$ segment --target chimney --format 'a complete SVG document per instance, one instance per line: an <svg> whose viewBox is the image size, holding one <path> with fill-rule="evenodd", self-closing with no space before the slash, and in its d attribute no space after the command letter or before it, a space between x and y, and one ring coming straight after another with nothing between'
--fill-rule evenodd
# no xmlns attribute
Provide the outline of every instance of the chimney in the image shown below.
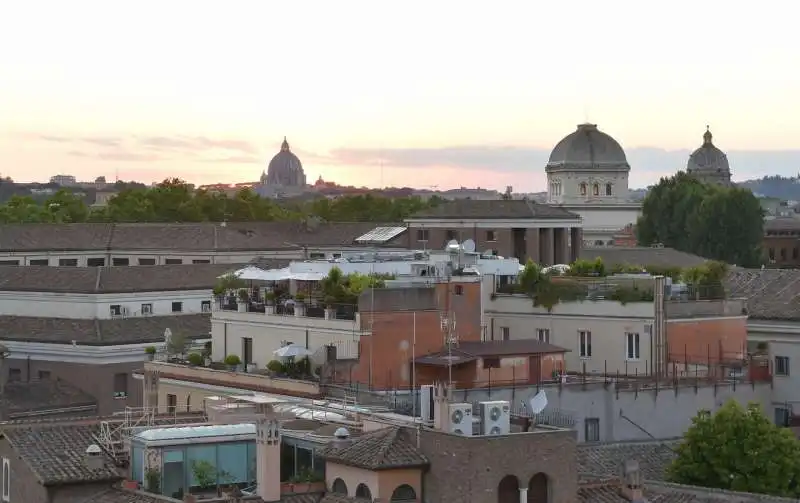
<svg viewBox="0 0 800 503"><path fill-rule="evenodd" d="M85 454L85 464L88 470L92 471L101 470L105 467L105 461L102 449L96 444L92 444L86 449Z"/></svg>
<svg viewBox="0 0 800 503"><path fill-rule="evenodd" d="M264 411L264 416L258 418L257 424L256 443L257 494L266 502L276 502L281 500L280 487L281 483L280 472L280 452L281 440L280 427L278 421L270 416L270 412Z"/></svg>
<svg viewBox="0 0 800 503"><path fill-rule="evenodd" d="M450 401L450 389L441 382L435 383L433 388L434 400L434 428L437 430L447 430L449 425L449 420L448 405Z"/></svg>
<svg viewBox="0 0 800 503"><path fill-rule="evenodd" d="M334 433L334 439L331 445L337 448L342 448L347 447L350 443L350 435L348 430L343 427L339 427Z"/></svg>
<svg viewBox="0 0 800 503"><path fill-rule="evenodd" d="M628 501L632 503L645 503L642 486L641 473L638 461L634 460L628 460L624 462L622 473L621 487L620 494Z"/></svg>

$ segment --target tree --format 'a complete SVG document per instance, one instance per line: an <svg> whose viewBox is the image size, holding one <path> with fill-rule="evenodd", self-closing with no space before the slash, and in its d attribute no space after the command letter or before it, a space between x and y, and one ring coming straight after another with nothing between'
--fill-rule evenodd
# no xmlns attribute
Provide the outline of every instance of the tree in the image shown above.
<svg viewBox="0 0 800 503"><path fill-rule="evenodd" d="M778 427L765 416L758 404L751 404L744 408L731 399L713 415L706 411L698 412L677 451L678 456L668 470L669 480L677 483L729 490L792 497L800 496L800 443L789 429Z"/></svg>
<svg viewBox="0 0 800 503"><path fill-rule="evenodd" d="M763 237L763 211L756 197L745 189L704 184L686 173L680 172L674 176L661 179L659 183L649 191L643 202L642 215L636 224L637 239L640 245L647 246L657 243L686 252L747 267L759 266L761 262L761 244Z"/></svg>

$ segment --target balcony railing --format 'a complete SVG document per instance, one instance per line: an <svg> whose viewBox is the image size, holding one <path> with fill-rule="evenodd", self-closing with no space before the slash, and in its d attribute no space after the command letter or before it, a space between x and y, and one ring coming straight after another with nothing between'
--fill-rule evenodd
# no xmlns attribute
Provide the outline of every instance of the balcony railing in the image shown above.
<svg viewBox="0 0 800 503"><path fill-rule="evenodd" d="M329 307L319 303L305 304L285 304L273 305L251 302L218 302L215 306L217 310L232 312L247 312L258 313L272 316L303 317L333 320L348 320L354 322L358 320L357 306L353 305L343 304L333 305Z"/></svg>

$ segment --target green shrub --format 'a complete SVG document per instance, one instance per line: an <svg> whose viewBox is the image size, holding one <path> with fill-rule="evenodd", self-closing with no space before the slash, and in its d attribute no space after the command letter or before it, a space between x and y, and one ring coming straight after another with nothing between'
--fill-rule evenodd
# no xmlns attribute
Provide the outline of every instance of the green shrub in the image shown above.
<svg viewBox="0 0 800 503"><path fill-rule="evenodd" d="M241 360L239 356L234 354L230 354L225 357L224 363L229 366L237 366L241 364Z"/></svg>
<svg viewBox="0 0 800 503"><path fill-rule="evenodd" d="M199 366L203 364L203 358L201 354L194 352L190 354L189 354L187 360L188 358L188 362L192 365Z"/></svg>
<svg viewBox="0 0 800 503"><path fill-rule="evenodd" d="M279 360L273 360L267 363L267 369L275 373L283 373L285 369L285 367L283 363Z"/></svg>

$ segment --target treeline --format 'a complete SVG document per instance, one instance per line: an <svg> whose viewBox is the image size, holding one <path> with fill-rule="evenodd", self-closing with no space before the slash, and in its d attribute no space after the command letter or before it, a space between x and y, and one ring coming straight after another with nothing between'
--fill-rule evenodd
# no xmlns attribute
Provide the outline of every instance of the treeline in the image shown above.
<svg viewBox="0 0 800 503"><path fill-rule="evenodd" d="M138 187L126 188L110 199L106 206L94 208L87 205L82 198L65 190L60 190L42 202L28 196L14 196L5 204L0 206L0 223L68 223L91 222L146 222L299 221L309 217L316 217L333 222L354 222L358 221L397 222L419 211L440 204L441 198L423 200L419 197L391 198L369 195L346 196L335 199L324 198L302 203L285 203L260 197L250 189L243 189L232 197L215 192L197 191L181 179L169 179L151 188Z"/></svg>

